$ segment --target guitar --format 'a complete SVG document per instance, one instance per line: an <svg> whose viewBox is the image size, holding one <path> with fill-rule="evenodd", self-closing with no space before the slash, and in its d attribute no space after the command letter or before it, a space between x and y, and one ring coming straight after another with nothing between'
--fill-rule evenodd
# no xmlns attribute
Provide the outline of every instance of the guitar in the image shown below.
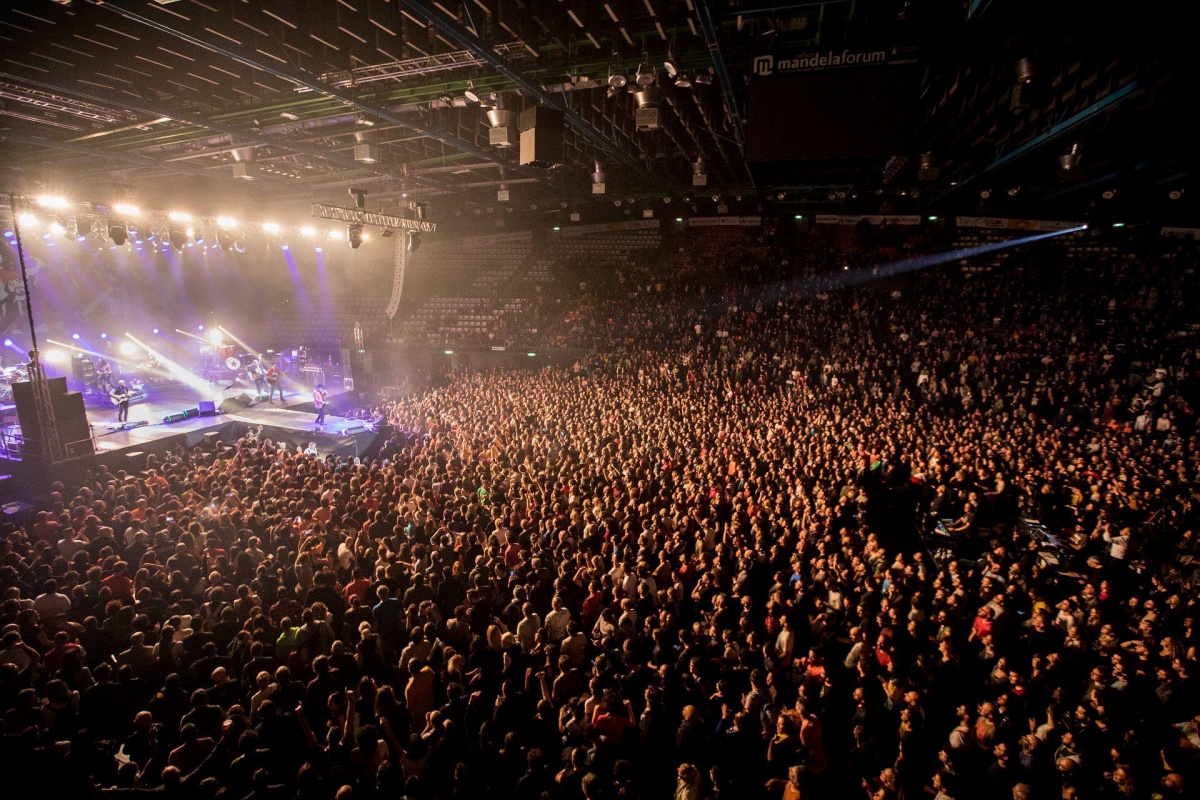
<svg viewBox="0 0 1200 800"><path fill-rule="evenodd" d="M110 402L115 406L119 406L121 403L129 400L132 395L128 392L121 393L115 392L110 394Z"/></svg>

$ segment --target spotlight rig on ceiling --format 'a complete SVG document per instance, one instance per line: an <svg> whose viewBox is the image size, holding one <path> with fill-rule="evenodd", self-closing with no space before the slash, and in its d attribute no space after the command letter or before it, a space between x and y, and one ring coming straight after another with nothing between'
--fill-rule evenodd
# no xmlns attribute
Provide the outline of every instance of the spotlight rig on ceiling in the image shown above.
<svg viewBox="0 0 1200 800"><path fill-rule="evenodd" d="M384 231L403 230L406 234L405 240L407 252L415 252L419 245L419 238L412 234L436 233L436 224L426 220L427 208L426 204L414 201L410 202L409 215L403 216L367 211L366 206L367 190L350 186L348 193L355 199L354 208L348 208L317 203L311 204L311 212L314 217L334 220L347 223L347 241L352 249L357 249L365 239L364 226L377 227Z"/></svg>

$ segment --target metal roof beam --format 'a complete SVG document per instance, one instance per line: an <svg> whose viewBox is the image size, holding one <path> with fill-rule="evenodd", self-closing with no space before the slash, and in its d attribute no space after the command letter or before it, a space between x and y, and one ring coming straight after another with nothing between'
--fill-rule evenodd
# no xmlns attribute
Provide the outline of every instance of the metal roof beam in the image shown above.
<svg viewBox="0 0 1200 800"><path fill-rule="evenodd" d="M724 107L732 123L735 139L744 159L744 149L745 137L741 117L738 108L731 78L721 50L718 33L709 4L709 0L695 0L695 10L713 63L714 71L721 87ZM754 180L747 165L747 172L753 184Z"/></svg>
<svg viewBox="0 0 1200 800"><path fill-rule="evenodd" d="M495 152L486 150L458 137L424 128L386 109L364 101L347 91L333 87L287 68L274 66L247 55L231 42L218 43L206 37L183 30L175 26L147 16L126 6L123 0L110 0L100 6L126 19L143 25L282 80L340 101L359 110L365 114L434 139L457 150L469 153L481 159L504 162Z"/></svg>
<svg viewBox="0 0 1200 800"><path fill-rule="evenodd" d="M999 157L979 172L959 181L957 186L950 188L937 197L935 201L940 200L963 189L977 180L990 174L1036 150L1096 117L1101 115L1127 99L1140 94L1146 89L1148 84L1143 80L1135 80L1064 120L1054 125L1050 129L1018 146L1006 154Z"/></svg>
<svg viewBox="0 0 1200 800"><path fill-rule="evenodd" d="M107 97L95 90L84 91L54 84L43 80L23 78L9 73L0 72L0 78L17 82L56 94L71 96L102 105L115 106L151 117L169 117L175 121L205 129L230 137L230 147L251 147L261 145L268 145L327 162L332 166L351 169L361 169L364 165L331 151L308 147L276 137L191 117L182 111L167 105L143 105ZM172 159L168 159L160 164L165 168ZM393 174L389 172L390 177L403 177L399 174Z"/></svg>
<svg viewBox="0 0 1200 800"><path fill-rule="evenodd" d="M636 173L642 175L654 183L658 182L642 162L620 143L603 135L600 131L588 123L566 103L560 101L547 93L537 84L509 65L506 60L481 43L465 29L439 12L432 3L425 0L403 0L404 5L426 19L457 45L478 54L487 64L512 81L523 91L547 107L562 112L569 123L598 148Z"/></svg>
<svg viewBox="0 0 1200 800"><path fill-rule="evenodd" d="M202 168L189 165L170 164L145 156L134 153L124 153L112 152L96 147L10 132L0 133L0 139L20 144L58 150L92 158L102 158L132 165L185 173L206 178L224 179L243 183L227 172L224 176L216 174Z"/></svg>

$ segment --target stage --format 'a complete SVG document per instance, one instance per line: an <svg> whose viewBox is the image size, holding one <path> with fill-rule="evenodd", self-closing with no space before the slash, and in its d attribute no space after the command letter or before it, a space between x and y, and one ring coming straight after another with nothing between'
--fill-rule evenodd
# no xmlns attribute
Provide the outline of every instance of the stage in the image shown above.
<svg viewBox="0 0 1200 800"><path fill-rule="evenodd" d="M319 453L352 456L363 454L376 436L364 428L362 421L339 415L349 410L358 398L345 392L330 393L325 423L318 428L310 391L304 387L287 386L283 401L256 401L246 387L236 386L223 389L217 386L209 396L183 383L163 383L147 387L146 398L129 406L129 424L148 423L137 427L118 428L115 408L105 396L87 396L85 406L98 454L158 451L164 440L171 440L170 447L182 442L190 447L209 439L232 443L253 428L263 427L262 437L285 442L294 447L315 443ZM197 407L199 402L208 399L230 410L212 416L194 416L175 422L164 422L166 417ZM238 397L251 399L250 406L237 402Z"/></svg>
<svg viewBox="0 0 1200 800"><path fill-rule="evenodd" d="M374 457L385 439L360 420L344 416L362 405L359 395L341 390L329 394L325 423L318 427L310 388L285 380L284 401L258 401L253 395L253 387L243 384L204 386L191 386L174 380L147 385L145 399L131 403L128 422L139 426L121 428L116 421L117 410L105 395L85 395L85 410L95 446L95 454L57 464L54 473L55 480L85 480L98 463L130 474L144 470L148 454L161 457L181 447L232 445L250 432L258 432L260 438L286 444L290 449L307 449L311 443L322 456L331 454L342 457ZM46 490L46 473L33 464L0 456L0 504L21 496L31 496ZM171 423L163 419L197 407L201 400L210 400L227 409L212 416L190 416ZM11 443L18 428L14 420L0 431Z"/></svg>

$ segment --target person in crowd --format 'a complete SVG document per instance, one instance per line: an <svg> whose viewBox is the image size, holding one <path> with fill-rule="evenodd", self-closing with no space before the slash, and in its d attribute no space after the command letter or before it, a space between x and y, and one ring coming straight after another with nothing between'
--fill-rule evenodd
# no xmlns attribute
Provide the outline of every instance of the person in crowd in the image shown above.
<svg viewBox="0 0 1200 800"><path fill-rule="evenodd" d="M1200 294L1192 251L1098 260L1048 251L1013 257L1000 269L967 276L956 265L844 289L841 265L864 266L923 246L887 231L875 245L830 247L819 241L784 258L770 235L745 250L686 248L667 267L673 286L627 276L624 290L585 299L544 330L556 343L588 343L594 354L564 368L466 373L380 405L395 434L377 459L311 455L261 435L149 457L142 473L103 467L45 497L29 515L0 522L0 756L15 786L27 775L46 796L154 794L199 798L634 798L777 797L1186 798L1200 786L1200 494L1197 469L1195 317ZM940 519L953 519L951 537L935 534Z"/></svg>

